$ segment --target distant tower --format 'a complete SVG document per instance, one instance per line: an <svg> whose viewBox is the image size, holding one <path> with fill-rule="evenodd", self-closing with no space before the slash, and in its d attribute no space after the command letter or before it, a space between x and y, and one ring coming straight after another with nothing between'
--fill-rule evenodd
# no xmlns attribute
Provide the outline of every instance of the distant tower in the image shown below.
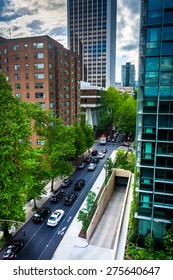
<svg viewBox="0 0 173 280"><path fill-rule="evenodd" d="M135 65L133 65L129 62L127 62L126 65L122 65L121 70L122 82L122 86L133 87L135 86Z"/></svg>
<svg viewBox="0 0 173 280"><path fill-rule="evenodd" d="M117 4L117 0L67 0L68 16L68 48L75 52L79 54L82 53L83 60L82 65L83 72L82 73L82 80L89 82L92 85L106 88L110 86L115 86L115 61L116 39L116 22Z"/></svg>

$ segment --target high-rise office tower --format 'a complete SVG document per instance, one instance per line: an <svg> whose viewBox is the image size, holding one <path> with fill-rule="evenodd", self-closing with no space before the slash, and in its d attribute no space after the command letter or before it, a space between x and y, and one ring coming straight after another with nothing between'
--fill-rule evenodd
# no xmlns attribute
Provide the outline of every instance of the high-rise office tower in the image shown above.
<svg viewBox="0 0 173 280"><path fill-rule="evenodd" d="M122 65L121 68L122 82L122 86L133 87L135 87L135 65L134 65L129 62L127 62L126 65Z"/></svg>
<svg viewBox="0 0 173 280"><path fill-rule="evenodd" d="M173 218L173 0L141 0L140 46L139 87L137 121L137 143L136 147L137 159L137 165L139 172L139 204L136 216L139 220L139 240L141 243L143 239L149 232L153 237L160 245L163 238L166 228L170 223Z"/></svg>
<svg viewBox="0 0 173 280"><path fill-rule="evenodd" d="M82 80L89 82L91 85L96 86L104 87L115 86L115 62L116 40L116 20L117 4L117 0L67 0L68 18L68 48L77 53L82 53L83 60L82 63Z"/></svg>

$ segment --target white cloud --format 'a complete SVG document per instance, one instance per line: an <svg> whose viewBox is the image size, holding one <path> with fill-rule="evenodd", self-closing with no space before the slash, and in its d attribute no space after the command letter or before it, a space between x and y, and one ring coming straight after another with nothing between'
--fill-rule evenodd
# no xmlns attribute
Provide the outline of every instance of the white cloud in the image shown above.
<svg viewBox="0 0 173 280"><path fill-rule="evenodd" d="M67 34L66 30L67 24L67 1L65 0L25 0L3 0L6 5L4 5L0 12L0 35L9 38L11 33L12 38L42 35L48 35L59 42L67 48ZM117 42L116 57L117 55L116 64L116 81L121 82L121 65L126 63L127 61L135 64L137 72L138 60L138 47L139 25L139 1L133 0L117 0L118 7L117 16Z"/></svg>

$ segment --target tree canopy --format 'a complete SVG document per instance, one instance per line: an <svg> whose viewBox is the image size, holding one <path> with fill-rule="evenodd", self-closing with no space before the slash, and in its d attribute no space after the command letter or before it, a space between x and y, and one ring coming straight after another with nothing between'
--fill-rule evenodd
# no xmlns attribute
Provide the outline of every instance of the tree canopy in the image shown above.
<svg viewBox="0 0 173 280"><path fill-rule="evenodd" d="M99 127L101 129L105 129L109 126L113 124L115 124L119 132L128 132L135 133L136 125L136 100L135 98L131 96L126 92L122 94L116 89L110 86L106 92L101 92L101 99L102 109L100 122Z"/></svg>

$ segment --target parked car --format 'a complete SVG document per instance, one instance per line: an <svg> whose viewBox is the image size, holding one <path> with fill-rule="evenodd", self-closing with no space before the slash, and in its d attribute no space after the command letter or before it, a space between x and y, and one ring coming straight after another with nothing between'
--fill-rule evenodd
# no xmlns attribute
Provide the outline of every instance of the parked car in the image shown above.
<svg viewBox="0 0 173 280"><path fill-rule="evenodd" d="M50 226L54 227L55 226L58 224L64 215L64 211L60 209L53 211L51 215L47 221L47 225Z"/></svg>
<svg viewBox="0 0 173 280"><path fill-rule="evenodd" d="M71 192L73 193L71 193L67 196L66 197L64 203L66 205L72 205L76 199L77 197L77 193Z"/></svg>
<svg viewBox="0 0 173 280"><path fill-rule="evenodd" d="M76 190L80 190L84 187L85 183L85 180L81 179L77 180L77 181L74 186L75 191Z"/></svg>
<svg viewBox="0 0 173 280"><path fill-rule="evenodd" d="M103 159L105 157L105 153L101 152L98 153L98 158L101 159Z"/></svg>
<svg viewBox="0 0 173 280"><path fill-rule="evenodd" d="M3 255L3 259L5 260L16 259L18 254L21 250L24 245L24 244L23 240L19 239L20 240L15 240L11 241L9 245Z"/></svg>
<svg viewBox="0 0 173 280"><path fill-rule="evenodd" d="M70 177L66 177L62 182L61 186L65 188L69 187L72 182L72 178Z"/></svg>
<svg viewBox="0 0 173 280"><path fill-rule="evenodd" d="M59 202L62 197L63 197L64 193L64 191L62 190L57 190L53 192L50 197L50 201L53 202Z"/></svg>
<svg viewBox="0 0 173 280"><path fill-rule="evenodd" d="M107 153L107 149L105 148L104 148L101 150L103 151L101 152L106 154Z"/></svg>
<svg viewBox="0 0 173 280"><path fill-rule="evenodd" d="M98 152L97 150L93 150L92 152L92 156L97 156Z"/></svg>
<svg viewBox="0 0 173 280"><path fill-rule="evenodd" d="M97 157L93 158L92 163L97 163L95 164L99 163L99 159L100 158Z"/></svg>
<svg viewBox="0 0 173 280"><path fill-rule="evenodd" d="M86 162L81 162L78 166L77 168L79 169L83 169L86 165Z"/></svg>
<svg viewBox="0 0 173 280"><path fill-rule="evenodd" d="M90 163L92 161L92 157L87 157L85 160L86 163Z"/></svg>
<svg viewBox="0 0 173 280"><path fill-rule="evenodd" d="M93 171L96 167L96 163L91 163L88 165L88 169L89 171Z"/></svg>
<svg viewBox="0 0 173 280"><path fill-rule="evenodd" d="M37 223L43 221L44 219L50 211L51 210L47 207L43 207L38 210L37 211L33 216L32 218L33 222Z"/></svg>

